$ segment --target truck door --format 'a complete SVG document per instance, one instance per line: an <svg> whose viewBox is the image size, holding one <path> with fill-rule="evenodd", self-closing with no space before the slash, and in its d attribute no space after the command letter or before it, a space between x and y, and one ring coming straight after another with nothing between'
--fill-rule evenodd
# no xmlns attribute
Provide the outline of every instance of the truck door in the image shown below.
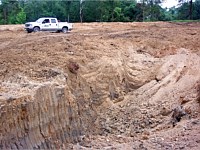
<svg viewBox="0 0 200 150"><path fill-rule="evenodd" d="M56 30L58 29L58 23L56 19L51 19L51 30L55 31Z"/></svg>
<svg viewBox="0 0 200 150"><path fill-rule="evenodd" d="M47 31L51 29L51 24L49 19L44 19L44 21L42 23L41 28L43 31Z"/></svg>

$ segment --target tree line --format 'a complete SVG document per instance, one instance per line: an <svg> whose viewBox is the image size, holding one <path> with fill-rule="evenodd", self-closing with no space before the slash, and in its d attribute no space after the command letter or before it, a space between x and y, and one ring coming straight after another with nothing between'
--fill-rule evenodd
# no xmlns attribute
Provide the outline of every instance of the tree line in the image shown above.
<svg viewBox="0 0 200 150"><path fill-rule="evenodd" d="M182 20L186 20L191 19L195 20L200 19L200 0L177 0L179 3L179 7L174 7L169 9L160 7L164 0L139 0L141 1L133 0L0 0L0 24L20 24L24 23L28 21L34 21L41 17L56 17L60 20L64 21L77 22L121 22L144 21L161 21Z"/></svg>

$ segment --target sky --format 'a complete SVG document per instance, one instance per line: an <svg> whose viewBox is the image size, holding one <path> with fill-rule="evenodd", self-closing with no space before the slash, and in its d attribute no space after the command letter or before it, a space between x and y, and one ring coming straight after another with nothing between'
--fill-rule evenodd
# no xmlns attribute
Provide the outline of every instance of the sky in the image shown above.
<svg viewBox="0 0 200 150"><path fill-rule="evenodd" d="M178 4L178 0L165 0L165 2L163 2L162 7L164 8L168 7L166 8L170 8L177 5Z"/></svg>

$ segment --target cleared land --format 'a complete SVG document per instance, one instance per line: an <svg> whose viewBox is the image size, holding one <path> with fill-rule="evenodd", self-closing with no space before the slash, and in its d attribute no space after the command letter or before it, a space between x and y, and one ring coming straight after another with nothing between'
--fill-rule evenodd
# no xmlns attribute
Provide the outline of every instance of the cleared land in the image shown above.
<svg viewBox="0 0 200 150"><path fill-rule="evenodd" d="M69 34L43 32L27 34L21 25L0 26L0 110L1 116L0 120L1 148L37 148L108 149L200 149L200 33L200 23L175 23L155 22L153 23L92 23L74 24L74 28Z"/></svg>

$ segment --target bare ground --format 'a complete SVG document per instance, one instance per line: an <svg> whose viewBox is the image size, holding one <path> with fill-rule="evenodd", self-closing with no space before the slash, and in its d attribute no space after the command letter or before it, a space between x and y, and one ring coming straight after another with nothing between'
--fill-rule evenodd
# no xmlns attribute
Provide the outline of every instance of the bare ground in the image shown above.
<svg viewBox="0 0 200 150"><path fill-rule="evenodd" d="M81 117L95 117L89 126L85 127L85 133L77 144L72 144L68 146L72 149L195 149L200 149L200 74L200 23L173 23L155 22L153 23L92 23L74 24L74 28L69 34L44 32L27 34L21 25L11 26L0 26L0 79L1 83L0 92L1 96L7 93L19 93L24 91L16 91L13 87L5 86L5 83L10 83L21 84L22 77L27 77L31 81L35 81L42 83L54 79L61 70L66 76L72 93L77 99L78 103L82 104L80 96L82 94L85 100L83 101L89 101L90 107L95 111L95 115Z"/></svg>

